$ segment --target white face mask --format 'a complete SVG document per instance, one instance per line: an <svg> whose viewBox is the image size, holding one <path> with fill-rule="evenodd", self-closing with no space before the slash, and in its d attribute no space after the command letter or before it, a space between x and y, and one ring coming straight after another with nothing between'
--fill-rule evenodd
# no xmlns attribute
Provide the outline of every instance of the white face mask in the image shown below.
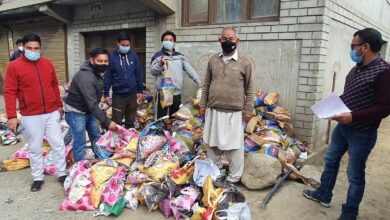
<svg viewBox="0 0 390 220"><path fill-rule="evenodd" d="M23 51L23 49L24 51L23 46L18 46L18 50L21 51Z"/></svg>

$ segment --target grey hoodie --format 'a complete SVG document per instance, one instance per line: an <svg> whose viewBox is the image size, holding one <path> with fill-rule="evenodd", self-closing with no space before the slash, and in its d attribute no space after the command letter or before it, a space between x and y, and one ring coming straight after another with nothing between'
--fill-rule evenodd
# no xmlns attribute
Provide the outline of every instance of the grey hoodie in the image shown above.
<svg viewBox="0 0 390 220"><path fill-rule="evenodd" d="M182 87L184 75L183 77L183 71L186 72L189 77L196 83L202 83L199 76L183 54L176 51L171 55L162 50L155 54L152 58L151 63L151 73L155 78L155 86L157 90L161 90L161 79L163 68L160 60L163 56L168 62L168 71L170 72L174 87L174 95L178 95L181 94Z"/></svg>

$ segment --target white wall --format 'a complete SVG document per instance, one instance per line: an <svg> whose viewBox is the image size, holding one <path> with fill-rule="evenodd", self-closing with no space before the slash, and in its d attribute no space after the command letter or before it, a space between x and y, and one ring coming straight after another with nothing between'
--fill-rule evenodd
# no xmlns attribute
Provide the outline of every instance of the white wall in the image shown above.
<svg viewBox="0 0 390 220"><path fill-rule="evenodd" d="M285 41L241 41L238 46L238 51L247 54L252 60L254 79L254 87L255 91L263 90L267 92L274 91L280 92L280 96L279 105L289 108L290 113L295 114L296 98L298 83L298 76L300 60L301 41L297 40L287 40ZM212 42L182 43L177 43L177 49L188 57L191 63L203 80L210 56L221 51L220 43L216 41ZM190 97L195 95L196 87L192 80L188 77L185 77L184 85L185 89L183 93L184 98Z"/></svg>

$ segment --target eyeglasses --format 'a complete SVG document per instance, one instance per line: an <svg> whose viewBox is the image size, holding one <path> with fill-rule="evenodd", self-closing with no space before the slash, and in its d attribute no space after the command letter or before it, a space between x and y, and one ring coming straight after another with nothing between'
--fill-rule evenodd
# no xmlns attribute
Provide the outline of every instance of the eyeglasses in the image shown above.
<svg viewBox="0 0 390 220"><path fill-rule="evenodd" d="M354 47L363 45L364 44L366 43L362 43L360 44L352 44L350 45L351 49L352 51Z"/></svg>

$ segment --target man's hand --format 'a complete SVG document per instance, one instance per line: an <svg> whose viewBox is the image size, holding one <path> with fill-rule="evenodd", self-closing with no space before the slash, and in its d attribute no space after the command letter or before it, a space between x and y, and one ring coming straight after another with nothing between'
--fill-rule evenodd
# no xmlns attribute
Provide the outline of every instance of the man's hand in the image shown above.
<svg viewBox="0 0 390 220"><path fill-rule="evenodd" d="M243 120L247 123L250 121L253 116L254 115L250 114L244 113L243 116Z"/></svg>
<svg viewBox="0 0 390 220"><path fill-rule="evenodd" d="M342 113L331 117L331 120L334 120L342 124L348 124L352 122L352 114L348 112L346 113Z"/></svg>
<svg viewBox="0 0 390 220"><path fill-rule="evenodd" d="M199 89L203 88L203 84L202 83L198 83L197 86L198 90Z"/></svg>
<svg viewBox="0 0 390 220"><path fill-rule="evenodd" d="M108 128L110 131L114 131L114 133L117 129L117 124L115 122L111 122L108 127Z"/></svg>
<svg viewBox="0 0 390 220"><path fill-rule="evenodd" d="M61 117L64 115L64 111L63 111L62 107L60 107L56 110L58 110L60 114L60 118Z"/></svg>
<svg viewBox="0 0 390 220"><path fill-rule="evenodd" d="M168 69L168 64L167 60L163 57L162 56L160 60L162 67L163 65L163 69L164 71Z"/></svg>
<svg viewBox="0 0 390 220"><path fill-rule="evenodd" d="M206 108L205 107L201 107L199 110L199 115L202 117L206 116L205 115Z"/></svg>
<svg viewBox="0 0 390 220"><path fill-rule="evenodd" d="M7 122L8 128L12 130L13 132L17 132L16 131L18 124L20 124L20 120L16 118L11 118L13 119L9 119Z"/></svg>
<svg viewBox="0 0 390 220"><path fill-rule="evenodd" d="M113 104L112 103L112 101L111 97L105 97L104 100L105 103L109 105Z"/></svg>

